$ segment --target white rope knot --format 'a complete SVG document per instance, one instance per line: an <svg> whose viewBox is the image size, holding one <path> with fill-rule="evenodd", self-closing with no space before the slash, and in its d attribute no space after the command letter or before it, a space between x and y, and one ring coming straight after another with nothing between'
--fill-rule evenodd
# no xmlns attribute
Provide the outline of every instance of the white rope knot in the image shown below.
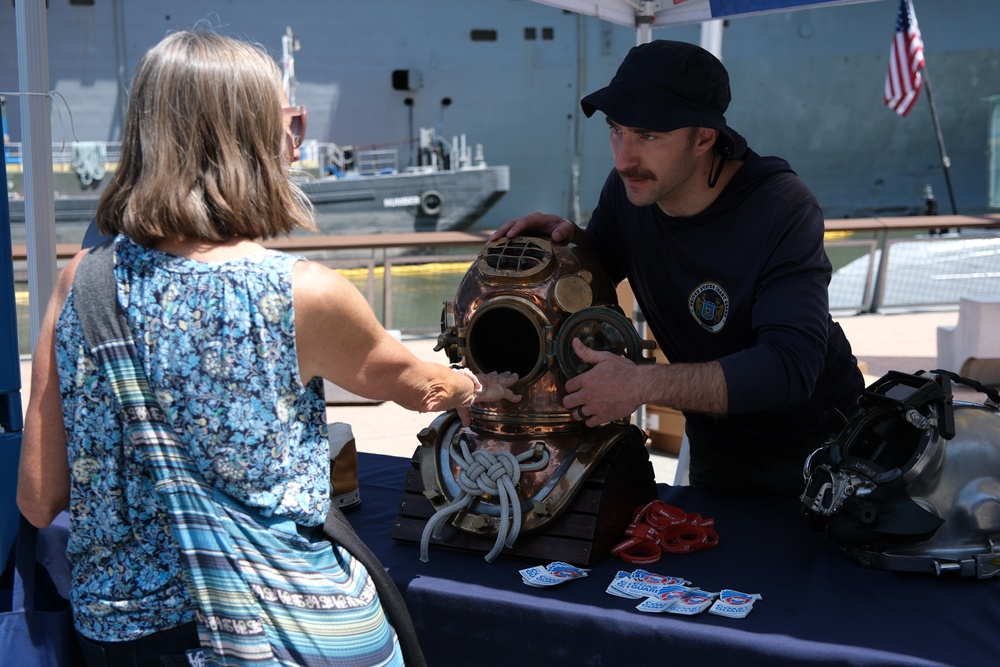
<svg viewBox="0 0 1000 667"><path fill-rule="evenodd" d="M75 142L72 147L73 153L71 165L76 172L83 186L89 186L95 181L100 181L105 175L105 165L107 157L106 146L103 142Z"/></svg>
<svg viewBox="0 0 1000 667"><path fill-rule="evenodd" d="M470 451L467 439L463 435L458 438L462 456L454 456L459 468L457 479L461 492L454 502L438 510L425 525L420 544L420 558L422 562L429 562L429 543L431 536L439 539L442 526L449 517L469 507L476 497L499 498L500 516L497 538L492 550L484 557L487 562L492 562L504 547L512 547L520 531L522 515L515 485L520 479L521 473L539 470L547 466L550 458L548 450L539 445L516 456L508 451L493 452L485 450ZM522 462L540 454L539 460L529 463Z"/></svg>
<svg viewBox="0 0 1000 667"><path fill-rule="evenodd" d="M467 468L462 467L459 472L458 481L463 490L471 494L481 493L490 496L500 496L504 480L519 479L520 475L520 467L518 459L509 452L505 451L495 453L487 451L477 450L472 453L472 461Z"/></svg>

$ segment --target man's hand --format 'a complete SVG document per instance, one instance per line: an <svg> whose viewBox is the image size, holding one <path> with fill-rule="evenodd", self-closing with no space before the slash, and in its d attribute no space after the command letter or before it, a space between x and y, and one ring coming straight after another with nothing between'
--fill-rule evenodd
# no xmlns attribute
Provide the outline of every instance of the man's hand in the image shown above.
<svg viewBox="0 0 1000 667"><path fill-rule="evenodd" d="M503 400L513 403L521 402L521 396L513 392L510 388L520 379L516 373L508 372L498 373L494 371L487 374L478 374L477 376L482 386L482 390L476 398L476 402L480 403L495 402ZM468 406L456 408L464 426L469 426L471 422L471 412Z"/></svg>
<svg viewBox="0 0 1000 667"><path fill-rule="evenodd" d="M494 241L503 237L512 238L530 231L547 235L555 242L572 241L578 227L571 222L558 216L536 212L505 223L491 235L489 241Z"/></svg>
<svg viewBox="0 0 1000 667"><path fill-rule="evenodd" d="M608 352L591 350L577 338L572 341L573 350L581 360L593 366L589 370L569 380L565 386L567 393L562 405L573 411L574 419L586 421L587 426L592 427L631 415L640 405L650 403L679 410L721 415L727 413L728 399L726 380L720 362L661 364L636 364L627 358Z"/></svg>
<svg viewBox="0 0 1000 667"><path fill-rule="evenodd" d="M585 422L588 427L595 427L631 415L643 402L638 396L636 364L626 358L611 352L594 350L588 347L577 337L572 342L573 350L582 361L592 365L589 370L569 380L565 385L567 393L562 404L572 411L576 420Z"/></svg>

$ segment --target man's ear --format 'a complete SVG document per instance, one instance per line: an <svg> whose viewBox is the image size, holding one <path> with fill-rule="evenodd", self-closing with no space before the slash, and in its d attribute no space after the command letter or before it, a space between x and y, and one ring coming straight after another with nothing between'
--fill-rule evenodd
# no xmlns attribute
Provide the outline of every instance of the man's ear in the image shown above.
<svg viewBox="0 0 1000 667"><path fill-rule="evenodd" d="M700 127L696 128L695 145L696 150L699 154L713 149L719 135L719 131L713 128Z"/></svg>

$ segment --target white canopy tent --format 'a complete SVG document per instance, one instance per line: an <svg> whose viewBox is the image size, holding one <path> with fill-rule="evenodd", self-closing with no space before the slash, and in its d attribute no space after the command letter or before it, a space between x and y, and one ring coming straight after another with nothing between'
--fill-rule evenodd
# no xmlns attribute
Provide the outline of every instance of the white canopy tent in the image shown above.
<svg viewBox="0 0 1000 667"><path fill-rule="evenodd" d="M728 18L822 6L829 6L870 2L875 0L588 0L534 0L540 3L599 18L616 24L637 27L637 45L651 41L651 28L718 21ZM705 34L703 30L703 48L708 48L704 42Z"/></svg>

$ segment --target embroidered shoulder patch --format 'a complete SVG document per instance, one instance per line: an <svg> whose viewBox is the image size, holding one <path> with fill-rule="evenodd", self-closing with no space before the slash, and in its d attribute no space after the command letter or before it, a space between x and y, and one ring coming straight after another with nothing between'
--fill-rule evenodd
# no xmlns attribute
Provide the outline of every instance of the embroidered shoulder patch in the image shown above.
<svg viewBox="0 0 1000 667"><path fill-rule="evenodd" d="M718 332L724 327L729 311L730 303L728 294L721 286L713 282L705 282L694 289L689 298L689 311L694 318L702 327L711 332Z"/></svg>

